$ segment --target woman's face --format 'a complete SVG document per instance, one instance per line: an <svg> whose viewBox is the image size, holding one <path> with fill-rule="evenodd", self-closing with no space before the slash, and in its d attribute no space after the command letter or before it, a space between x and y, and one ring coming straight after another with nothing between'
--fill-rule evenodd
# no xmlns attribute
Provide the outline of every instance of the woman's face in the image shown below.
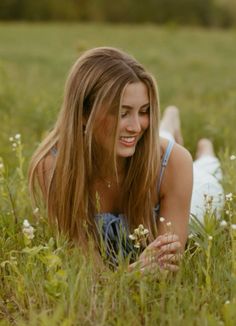
<svg viewBox="0 0 236 326"><path fill-rule="evenodd" d="M116 145L116 150L117 158L124 158L132 156L135 152L136 146L138 142L141 138L146 130L149 126L149 110L150 104L147 86L142 82L138 82L136 83L131 83L126 86L122 100L121 107L121 114L118 129L118 137ZM110 150L112 145L112 141L111 136L113 129L115 125L115 116L110 115L101 121L99 130L96 134L96 139L105 150Z"/></svg>

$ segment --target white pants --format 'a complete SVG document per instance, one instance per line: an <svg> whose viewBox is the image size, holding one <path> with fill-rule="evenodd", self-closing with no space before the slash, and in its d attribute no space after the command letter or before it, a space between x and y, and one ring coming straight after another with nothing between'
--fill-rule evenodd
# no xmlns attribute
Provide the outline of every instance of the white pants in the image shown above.
<svg viewBox="0 0 236 326"><path fill-rule="evenodd" d="M209 155L205 155L194 161L193 166L193 190L191 204L191 214L195 216L202 222L204 221L204 216L207 210L210 212L214 212L219 219L224 203L224 193L223 188L221 184L222 178L222 173L221 169L220 162L217 158ZM165 131L161 131L160 134L161 137L166 138L170 140L174 140L173 136L169 132Z"/></svg>

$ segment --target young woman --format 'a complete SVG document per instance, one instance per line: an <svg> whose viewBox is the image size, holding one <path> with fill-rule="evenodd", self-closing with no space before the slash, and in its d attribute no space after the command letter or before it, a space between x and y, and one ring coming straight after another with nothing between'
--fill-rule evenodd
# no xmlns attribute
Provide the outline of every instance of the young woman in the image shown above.
<svg viewBox="0 0 236 326"><path fill-rule="evenodd" d="M103 47L86 51L74 64L67 79L63 104L55 126L34 154L29 171L31 193L35 195L38 182L43 195L51 222L57 224L60 230L85 248L88 240L88 235L92 235L98 244L102 233L108 258L112 264L117 264L117 254L137 260L130 265L130 270L138 264L141 269L163 268L172 271L178 271L179 253L183 252L187 237L193 179L192 159L187 150L176 142L181 142L178 113L177 108L168 108L161 125L162 132L172 140L159 137L160 113L155 79L133 57L117 49ZM141 224L149 231L148 246L138 257L133 255L134 248L128 236ZM165 222L159 218L164 216Z"/></svg>

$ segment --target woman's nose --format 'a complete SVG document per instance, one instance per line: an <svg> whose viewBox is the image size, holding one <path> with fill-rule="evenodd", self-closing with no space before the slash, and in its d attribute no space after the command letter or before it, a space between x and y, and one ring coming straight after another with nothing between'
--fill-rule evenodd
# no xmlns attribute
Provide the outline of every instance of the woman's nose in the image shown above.
<svg viewBox="0 0 236 326"><path fill-rule="evenodd" d="M140 121L139 116L136 116L131 118L127 127L127 130L130 131L135 132L137 133L141 131L141 125Z"/></svg>

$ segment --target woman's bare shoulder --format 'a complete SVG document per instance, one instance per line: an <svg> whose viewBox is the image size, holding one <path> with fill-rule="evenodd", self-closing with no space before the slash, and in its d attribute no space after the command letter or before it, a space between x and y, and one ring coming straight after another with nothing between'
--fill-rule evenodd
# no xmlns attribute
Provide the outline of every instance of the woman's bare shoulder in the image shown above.
<svg viewBox="0 0 236 326"><path fill-rule="evenodd" d="M192 157L189 151L185 148L179 144L175 143L171 152L165 172L163 179L162 187L161 192L164 191L164 192L168 190L172 187L174 188L179 185L181 187L185 182L192 183L192 176L193 162ZM168 146L168 140L161 140L161 145L163 149L163 154Z"/></svg>
<svg viewBox="0 0 236 326"><path fill-rule="evenodd" d="M175 166L182 163L191 164L193 160L192 161L192 157L190 153L187 149L180 145L176 143L175 143L171 152L167 166L171 165L170 166L174 165ZM162 138L161 139L161 151L162 157L166 151L167 147L169 143L169 140Z"/></svg>

